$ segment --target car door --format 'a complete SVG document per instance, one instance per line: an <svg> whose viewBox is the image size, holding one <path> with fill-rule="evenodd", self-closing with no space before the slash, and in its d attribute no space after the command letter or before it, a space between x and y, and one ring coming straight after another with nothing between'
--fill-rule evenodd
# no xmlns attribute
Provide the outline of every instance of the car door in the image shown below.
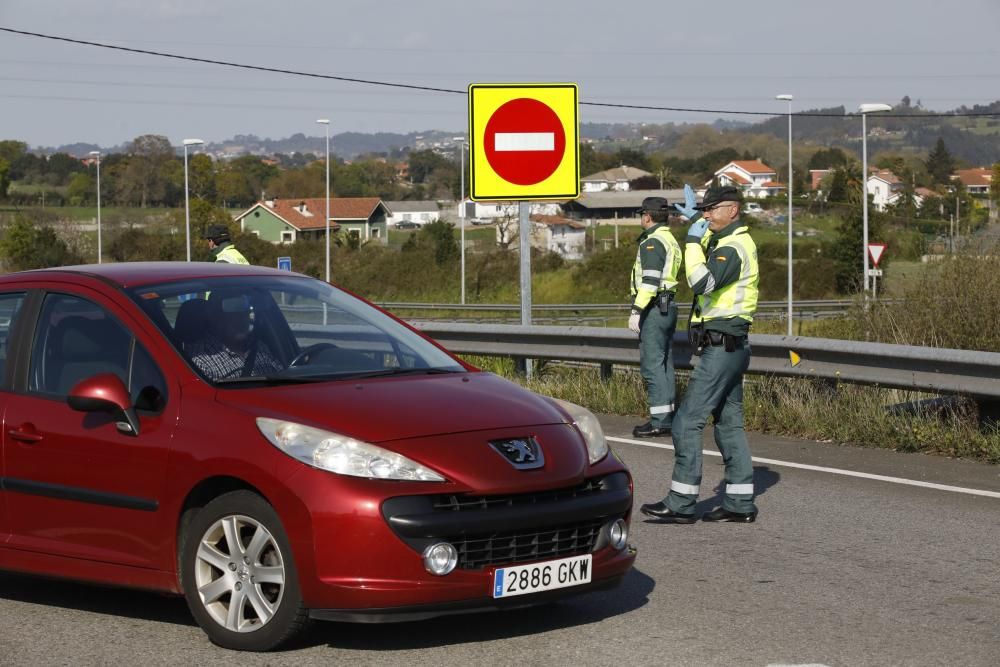
<svg viewBox="0 0 1000 667"><path fill-rule="evenodd" d="M33 337L20 347L31 355L19 364L3 417L5 487L10 530L9 547L77 558L142 567L162 567L169 529L159 511L165 487L164 472L178 400L171 400L165 378L144 343L135 334L135 323L126 311L102 295L82 288L41 294L33 305L37 314ZM65 400L72 387L82 379L104 372L117 373L129 390L139 416L139 435L131 435L120 431L112 414L73 411Z"/></svg>
<svg viewBox="0 0 1000 667"><path fill-rule="evenodd" d="M13 336L18 317L25 300L26 294L23 290L11 292L0 292L0 419L1 421L11 394L10 390L13 373L13 369L16 365L11 353ZM7 509L7 493L4 489L5 473L2 456L0 456L0 544L6 542L10 533L10 527Z"/></svg>

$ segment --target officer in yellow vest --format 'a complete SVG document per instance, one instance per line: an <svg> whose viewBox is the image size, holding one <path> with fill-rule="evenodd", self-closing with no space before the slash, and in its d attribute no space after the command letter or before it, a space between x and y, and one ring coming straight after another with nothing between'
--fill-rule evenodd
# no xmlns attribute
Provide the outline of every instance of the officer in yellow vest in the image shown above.
<svg viewBox="0 0 1000 667"><path fill-rule="evenodd" d="M221 262L247 265L249 263L243 255L232 244L228 228L224 225L220 224L214 224L207 227L203 238L208 240L210 249L215 257L215 262Z"/></svg>
<svg viewBox="0 0 1000 667"><path fill-rule="evenodd" d="M632 432L635 437L656 437L670 435L675 409L675 380L672 349L672 341L677 322L677 308L674 301L681 258L680 246L668 228L669 203L663 197L646 197L642 203L640 223L644 230L638 239L638 248L631 275L631 290L632 302L629 328L640 337L640 371L646 387L650 418L646 423L635 427Z"/></svg>
<svg viewBox="0 0 1000 667"><path fill-rule="evenodd" d="M703 521L753 522L758 514L754 499L753 472L750 452L744 430L743 399L743 377L750 360L749 329L757 306L759 277L757 250L746 225L739 221L742 198L739 189L730 186L709 188L701 205L695 206L694 192L685 186L685 207L676 206L691 222L685 244L685 274L696 297L689 330L693 346L701 351L673 425L675 461L669 493L662 501L641 506L640 511L665 523L692 523L696 522L695 505L699 494L702 475L702 434L709 415L714 418L714 437L725 463L725 489L723 505L701 516Z"/></svg>

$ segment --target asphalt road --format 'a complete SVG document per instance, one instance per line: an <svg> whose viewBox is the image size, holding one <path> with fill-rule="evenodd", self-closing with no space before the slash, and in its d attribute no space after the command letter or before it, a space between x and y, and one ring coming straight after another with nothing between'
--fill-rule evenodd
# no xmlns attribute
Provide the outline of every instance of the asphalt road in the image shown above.
<svg viewBox="0 0 1000 667"><path fill-rule="evenodd" d="M384 626L318 623L298 646L278 654L235 654L212 646L194 624L182 600L150 594L0 574L0 665L122 664L359 665L665 665L1000 665L1000 468L919 455L858 449L750 434L755 463L760 516L756 524L661 525L638 519L630 539L639 549L638 563L621 588L533 609ZM629 435L633 421L610 417L601 419L616 451L630 466L636 478L637 503L660 499L668 486L672 462L669 439L635 442ZM701 509L710 509L719 502L712 489L723 478L720 458L707 455ZM902 483L891 478L960 489L953 490ZM961 489L988 492L976 496Z"/></svg>

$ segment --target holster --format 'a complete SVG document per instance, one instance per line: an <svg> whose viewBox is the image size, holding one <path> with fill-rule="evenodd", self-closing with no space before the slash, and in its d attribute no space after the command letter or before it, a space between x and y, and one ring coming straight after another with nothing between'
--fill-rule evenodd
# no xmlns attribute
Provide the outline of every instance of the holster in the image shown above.
<svg viewBox="0 0 1000 667"><path fill-rule="evenodd" d="M657 294L656 299L657 306L661 314L665 315L669 313L670 306L674 298L674 293L669 291L662 291Z"/></svg>
<svg viewBox="0 0 1000 667"><path fill-rule="evenodd" d="M703 324L690 324L689 326L688 333L689 341L692 347L692 353L696 356L701 356L705 341L705 330Z"/></svg>

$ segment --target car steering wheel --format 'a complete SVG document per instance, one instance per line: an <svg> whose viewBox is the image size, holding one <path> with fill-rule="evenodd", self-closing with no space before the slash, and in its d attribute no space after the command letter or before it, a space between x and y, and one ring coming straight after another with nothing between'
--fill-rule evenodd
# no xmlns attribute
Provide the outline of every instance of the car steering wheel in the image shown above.
<svg viewBox="0 0 1000 667"><path fill-rule="evenodd" d="M306 365L308 365L311 355L322 350L329 349L338 349L335 344L327 342L321 342L309 346L300 351L288 364L288 368Z"/></svg>

